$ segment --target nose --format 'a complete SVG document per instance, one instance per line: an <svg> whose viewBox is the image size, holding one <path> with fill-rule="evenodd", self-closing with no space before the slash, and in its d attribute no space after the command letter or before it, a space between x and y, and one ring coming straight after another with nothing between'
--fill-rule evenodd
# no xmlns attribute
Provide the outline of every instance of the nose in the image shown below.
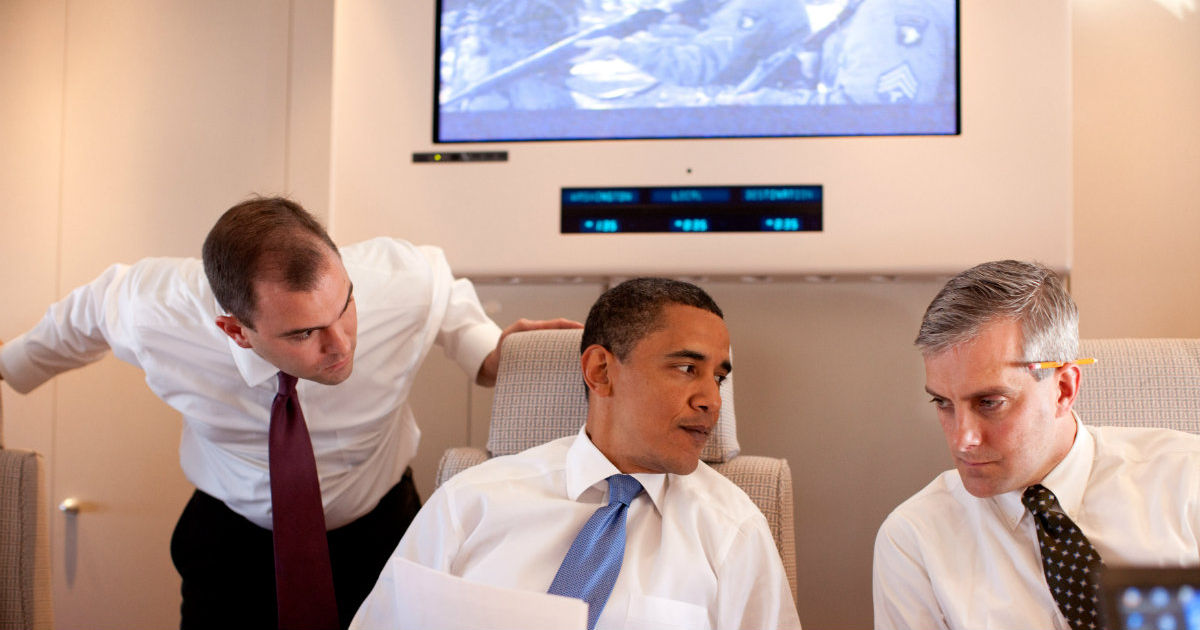
<svg viewBox="0 0 1200 630"><path fill-rule="evenodd" d="M325 329L324 343L322 349L325 354L336 355L347 354L351 351L352 345L349 332L339 322Z"/></svg>
<svg viewBox="0 0 1200 630"><path fill-rule="evenodd" d="M959 411L955 413L955 426L952 438L955 451L964 452L980 445L982 441L981 427L977 418L968 411Z"/></svg>
<svg viewBox="0 0 1200 630"><path fill-rule="evenodd" d="M692 400L693 407L698 410L715 415L719 414L722 403L720 393L720 386L715 377L710 379L700 379L701 383Z"/></svg>

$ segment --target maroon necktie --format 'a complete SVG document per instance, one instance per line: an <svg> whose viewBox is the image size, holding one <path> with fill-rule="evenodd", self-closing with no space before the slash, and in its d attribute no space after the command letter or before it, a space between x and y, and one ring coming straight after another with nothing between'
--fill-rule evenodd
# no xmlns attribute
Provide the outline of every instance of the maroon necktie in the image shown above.
<svg viewBox="0 0 1200 630"><path fill-rule="evenodd" d="M321 495L313 449L296 391L297 378L280 372L278 392L272 404L269 434L269 459L278 618L279 629L336 629L339 624Z"/></svg>

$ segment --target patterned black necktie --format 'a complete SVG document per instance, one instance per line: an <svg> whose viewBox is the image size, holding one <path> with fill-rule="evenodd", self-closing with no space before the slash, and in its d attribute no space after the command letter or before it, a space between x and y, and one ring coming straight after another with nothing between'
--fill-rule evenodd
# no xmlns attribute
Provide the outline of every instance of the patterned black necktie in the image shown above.
<svg viewBox="0 0 1200 630"><path fill-rule="evenodd" d="M1063 512L1056 497L1050 490L1039 484L1027 488L1023 495L1022 501L1034 517L1046 579L1053 597L1073 630L1099 629L1103 627L1099 617L1099 603L1098 592L1099 570L1103 565L1100 555L1070 518Z"/></svg>

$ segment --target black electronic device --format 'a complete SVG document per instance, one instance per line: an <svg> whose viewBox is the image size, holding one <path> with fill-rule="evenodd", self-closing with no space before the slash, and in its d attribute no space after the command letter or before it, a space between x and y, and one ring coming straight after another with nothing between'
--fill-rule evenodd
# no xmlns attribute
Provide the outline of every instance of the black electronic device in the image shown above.
<svg viewBox="0 0 1200 630"><path fill-rule="evenodd" d="M473 151L471 152L414 152L412 158L413 163L454 163L477 162L506 162L508 158L508 151Z"/></svg>
<svg viewBox="0 0 1200 630"><path fill-rule="evenodd" d="M823 230L823 187L818 185L703 186L566 188L561 189L561 233L593 233L597 234L652 233L768 232L772 233L817 232Z"/></svg>
<svg viewBox="0 0 1200 630"><path fill-rule="evenodd" d="M1200 566L1188 568L1170 567L1106 567L1101 574L1101 595L1106 628L1110 630L1200 630Z"/></svg>

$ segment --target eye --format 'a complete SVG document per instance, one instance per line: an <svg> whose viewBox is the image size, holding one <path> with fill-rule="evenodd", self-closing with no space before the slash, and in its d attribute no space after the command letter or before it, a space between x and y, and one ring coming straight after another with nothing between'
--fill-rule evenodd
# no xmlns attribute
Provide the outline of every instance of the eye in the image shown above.
<svg viewBox="0 0 1200 630"><path fill-rule="evenodd" d="M988 411L994 411L999 409L1005 404L1005 400L1001 398L982 398L978 403L981 409Z"/></svg>
<svg viewBox="0 0 1200 630"><path fill-rule="evenodd" d="M296 341L304 341L309 339L314 335L312 330L301 332L296 334L291 337L291 340Z"/></svg>
<svg viewBox="0 0 1200 630"><path fill-rule="evenodd" d="M718 384L722 384L727 380L728 376L729 375L717 375L715 379Z"/></svg>
<svg viewBox="0 0 1200 630"><path fill-rule="evenodd" d="M951 405L948 400L938 397L933 397L930 401L938 410L942 410L949 409Z"/></svg>
<svg viewBox="0 0 1200 630"><path fill-rule="evenodd" d="M681 364L674 366L676 370L689 374L695 373L695 366L691 364Z"/></svg>

